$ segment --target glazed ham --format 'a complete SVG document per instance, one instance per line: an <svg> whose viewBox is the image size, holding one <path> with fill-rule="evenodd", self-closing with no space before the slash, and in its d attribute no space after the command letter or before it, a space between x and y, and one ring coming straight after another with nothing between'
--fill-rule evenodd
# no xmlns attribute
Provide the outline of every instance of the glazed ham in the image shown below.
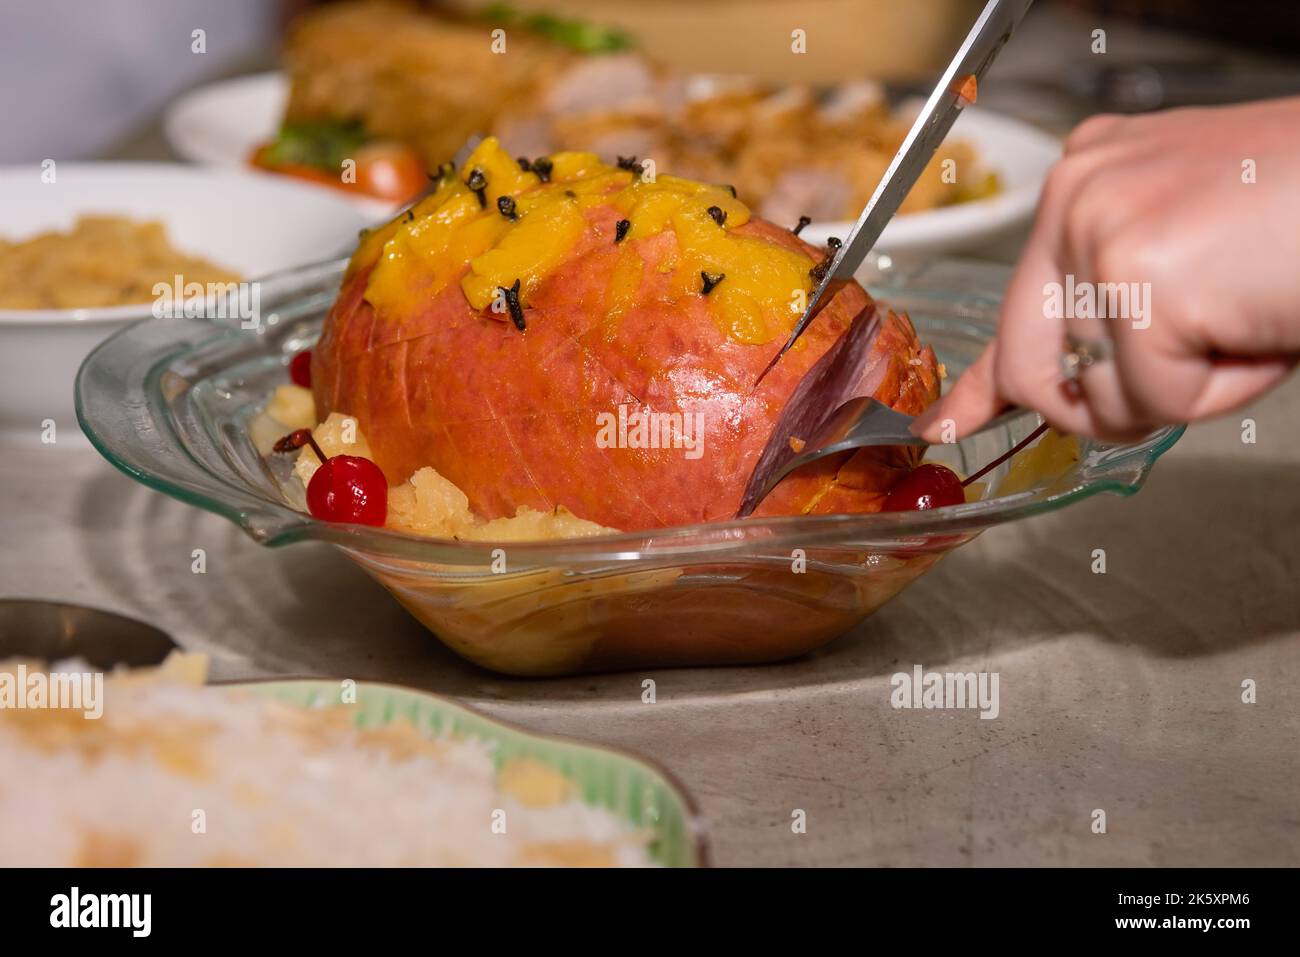
<svg viewBox="0 0 1300 957"><path fill-rule="evenodd" d="M459 173L487 170L482 206L458 179L420 206L411 222L400 220L362 243L314 353L312 376L319 415L338 411L356 418L390 484L430 465L465 492L475 513L489 519L512 516L521 505L544 511L562 506L581 518L627 531L728 519L734 515L753 467L795 385L863 309L878 308L856 283L843 289L761 384L755 382L798 316L788 294L812 288L807 272L823 254L784 229L753 218L723 190L680 181L642 184L629 172L557 156L551 182L511 171L489 139ZM758 515L877 511L890 488L918 462L918 449L869 449L818 462L786 478L762 505ZM862 377L861 391L907 413L919 413L937 398L940 381L933 351L919 343L908 317L888 312ZM498 224L495 196L510 196L518 217ZM464 254L478 230L491 232L490 249ZM517 311L509 301L511 269L521 270ZM662 424L665 441L647 439Z"/></svg>

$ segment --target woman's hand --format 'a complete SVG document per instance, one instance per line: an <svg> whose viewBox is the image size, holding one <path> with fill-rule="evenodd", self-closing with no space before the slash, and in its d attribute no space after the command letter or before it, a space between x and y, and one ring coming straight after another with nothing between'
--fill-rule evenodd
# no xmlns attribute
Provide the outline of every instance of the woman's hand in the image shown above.
<svg viewBox="0 0 1300 957"><path fill-rule="evenodd" d="M1032 233L1007 289L995 340L939 403L918 420L915 430L933 443L969 433L1010 403L1034 407L1060 430L1119 440L1141 436L1155 426L1215 416L1254 399L1282 380L1300 359L1300 99L1285 99L1228 108L1179 110L1138 117L1097 116L1083 123L1067 139L1064 156L1049 174ZM1113 356L1082 367L1073 383L1062 373L1061 356L1069 350L1067 335L1088 343L1107 339ZM1119 314L1089 319L1087 303L1076 298L1090 287Z"/></svg>

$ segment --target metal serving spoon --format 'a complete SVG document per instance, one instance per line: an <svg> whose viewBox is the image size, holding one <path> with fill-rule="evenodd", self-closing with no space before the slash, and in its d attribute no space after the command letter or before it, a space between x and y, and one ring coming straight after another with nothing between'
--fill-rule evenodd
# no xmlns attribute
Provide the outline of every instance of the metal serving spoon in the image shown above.
<svg viewBox="0 0 1300 957"><path fill-rule="evenodd" d="M745 499L736 517L746 517L785 476L801 467L826 456L869 446L911 445L922 446L930 444L909 430L916 417L897 411L871 397L854 397L842 404L827 417L816 434L801 447L801 451L781 461L768 470L762 484L746 490ZM1028 412L1022 407L1011 407L986 423L971 435L1005 426Z"/></svg>
<svg viewBox="0 0 1300 957"><path fill-rule="evenodd" d="M51 662L70 657L81 657L96 667L108 670L118 665L137 667L159 664L177 647L168 634L153 626L130 617L79 605L33 599L1 599L0 604L0 659L13 657L38 659Z"/></svg>

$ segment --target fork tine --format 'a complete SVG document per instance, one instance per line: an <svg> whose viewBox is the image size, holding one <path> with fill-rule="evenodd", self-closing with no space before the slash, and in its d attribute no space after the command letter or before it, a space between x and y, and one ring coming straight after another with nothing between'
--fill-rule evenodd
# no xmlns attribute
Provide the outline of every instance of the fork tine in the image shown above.
<svg viewBox="0 0 1300 957"><path fill-rule="evenodd" d="M788 463L796 456L790 440L820 431L826 415L839 406L831 406L850 395L882 325L879 307L871 302L855 316L850 326L799 381L777 421L747 483L736 517L744 517L752 513L771 486L770 476L777 471L786 472Z"/></svg>
<svg viewBox="0 0 1300 957"><path fill-rule="evenodd" d="M801 452L780 465L767 479L762 487L753 498L755 508L782 479L794 471L821 458L858 448L873 446L927 443L907 431L914 417L896 411L868 395L849 399L835 410ZM744 517L748 512L737 516Z"/></svg>
<svg viewBox="0 0 1300 957"><path fill-rule="evenodd" d="M751 513L782 479L799 468L824 457L864 447L895 445L929 445L926 441L910 432L913 416L898 411L871 397L854 397L840 405L826 420L814 438L797 454L780 463L769 475L761 488L746 492L745 507L736 516L742 518ZM974 434L1005 426L1026 413L1024 408L1011 407L980 427Z"/></svg>

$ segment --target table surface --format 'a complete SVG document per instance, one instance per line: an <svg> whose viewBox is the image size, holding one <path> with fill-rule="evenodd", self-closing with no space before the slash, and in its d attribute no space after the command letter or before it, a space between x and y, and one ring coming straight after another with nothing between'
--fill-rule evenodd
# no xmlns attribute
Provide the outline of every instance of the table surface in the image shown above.
<svg viewBox="0 0 1300 957"><path fill-rule="evenodd" d="M455 658L343 555L324 545L261 548L224 520L167 498L119 474L91 450L60 445L0 449L0 595L59 599L121 611L164 627L184 648L209 652L217 678L309 674L393 681L452 696L529 728L610 743L653 757L680 777L700 802L719 864L1118 864L1209 865L1294 864L1300 860L1300 693L1300 505L1295 477L1300 466L1300 378L1237 416L1191 428L1133 499L1102 495L1050 515L991 530L953 555L855 630L804 660L766 667L651 671L539 681L494 676ZM985 721L974 711L893 710L889 676L917 664L928 670L999 672L1001 714ZM1242 443L1241 419L1255 419L1257 442ZM1107 834L1092 834L1092 811L1106 810ZM206 574L191 572L194 548L207 550ZM641 682L655 679L657 703L641 703ZM1241 702L1241 683L1258 682L1258 702ZM1107 573L1092 572L1095 548L1106 549ZM806 834L790 827L795 809L806 812Z"/></svg>
<svg viewBox="0 0 1300 957"><path fill-rule="evenodd" d="M1248 410L1189 430L1134 499L1099 496L1056 513L992 530L958 551L855 630L804 660L767 667L658 671L539 681L494 676L456 659L345 557L325 545L262 549L222 519L155 493L120 474L86 446L0 447L0 595L60 599L116 610L160 625L185 648L210 653L215 678L308 674L394 681L454 697L529 728L614 744L654 758L680 777L702 806L717 863L725 865L995 865L1272 865L1300 863L1300 609L1300 377ZM1000 675L1000 716L982 721L975 711L893 710L889 676L917 665L933 671L994 671ZM998 68L1023 74L1090 23L1066 14L1010 46ZM132 158L166 156L155 126L117 153ZM206 574L190 571L195 547L207 550ZM655 679L657 703L642 703L641 682ZM1257 681L1258 703L1242 703L1244 680ZM1106 811L1107 833L1092 833L1094 809ZM1256 443L1241 441L1245 417L1256 420ZM1096 548L1106 550L1106 574L1091 571ZM790 827L795 809L806 812L805 834Z"/></svg>

